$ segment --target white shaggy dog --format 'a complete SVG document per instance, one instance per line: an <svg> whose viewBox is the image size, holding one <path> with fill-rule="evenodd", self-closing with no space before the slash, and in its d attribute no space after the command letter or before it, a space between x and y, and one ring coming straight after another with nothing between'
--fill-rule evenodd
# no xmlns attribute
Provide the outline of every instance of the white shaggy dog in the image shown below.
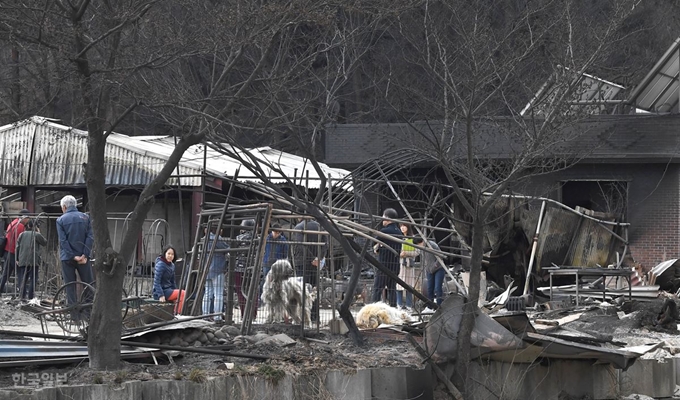
<svg viewBox="0 0 680 400"><path fill-rule="evenodd" d="M302 316L302 278L291 277L294 271L290 263L286 260L277 260L272 266L264 281L262 298L265 306L267 306L269 311L266 323L285 321L287 316L291 317L295 323L300 323ZM310 316L312 304L314 300L313 290L309 284L306 289L304 320L306 324L311 324L311 318Z"/></svg>
<svg viewBox="0 0 680 400"><path fill-rule="evenodd" d="M406 322L410 321L410 316L405 312L390 306L383 302L377 302L366 305L360 309L355 318L357 327L361 328L376 329L380 324L398 325L402 325Z"/></svg>

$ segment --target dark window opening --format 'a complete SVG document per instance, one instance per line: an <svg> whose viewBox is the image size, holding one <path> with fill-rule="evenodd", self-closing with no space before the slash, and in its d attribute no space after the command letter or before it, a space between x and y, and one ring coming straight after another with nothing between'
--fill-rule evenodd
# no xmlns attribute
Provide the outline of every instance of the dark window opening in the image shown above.
<svg viewBox="0 0 680 400"><path fill-rule="evenodd" d="M562 188L562 203L572 208L581 207L594 211L612 215L619 221L625 220L627 211L628 183L624 181L568 181L563 183Z"/></svg>

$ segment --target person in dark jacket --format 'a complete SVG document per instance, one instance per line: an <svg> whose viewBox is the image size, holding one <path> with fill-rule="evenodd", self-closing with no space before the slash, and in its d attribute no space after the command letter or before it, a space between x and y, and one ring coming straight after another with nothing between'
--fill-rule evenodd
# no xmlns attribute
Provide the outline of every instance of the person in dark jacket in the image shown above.
<svg viewBox="0 0 680 400"><path fill-rule="evenodd" d="M265 240L265 246L262 269L262 278L260 282L260 296L262 295L263 285L268 273L271 269L272 264L278 260L283 259L287 259L288 255L288 245L286 237L282 232L280 224L273 224Z"/></svg>
<svg viewBox="0 0 680 400"><path fill-rule="evenodd" d="M65 284L77 281L76 271L82 282L95 286L91 268L90 257L94 240L90 219L88 215L77 210L75 197L68 195L62 198L60 202L63 214L55 221L59 240L63 282ZM76 285L68 285L66 290L67 298L67 305L76 304ZM83 300L87 303L92 302L94 293L88 290ZM71 315L74 320L80 319L80 315Z"/></svg>
<svg viewBox="0 0 680 400"><path fill-rule="evenodd" d="M5 260L2 275L0 279L0 293L4 293L6 284L11 275L15 273L16 263L16 243L19 236L25 229L25 225L29 220L29 210L23 208L20 212L20 216L11 222L6 231Z"/></svg>
<svg viewBox="0 0 680 400"><path fill-rule="evenodd" d="M29 221L26 225L26 230L18 236L16 247L17 276L19 280L19 295L22 300L31 299L34 297L34 290L37 282L39 270L41 263L41 251L40 246L45 246L47 241L33 221Z"/></svg>
<svg viewBox="0 0 680 400"><path fill-rule="evenodd" d="M384 237L377 238L387 246L386 247L380 244L376 245L375 249L380 263L391 271L397 276L400 271L400 256L402 244L400 242L384 238ZM377 270L374 277L374 281L372 291L372 302L376 302L380 301L383 290L387 288L387 301L391 307L396 307L396 282L382 271ZM379 232L401 239L402 233L396 221L391 221L398 217L397 211L392 208L386 208L383 213L383 218L387 218L382 221L383 228Z"/></svg>
<svg viewBox="0 0 680 400"><path fill-rule="evenodd" d="M176 314L181 314L185 295L185 291L178 289L175 280L175 265L173 261L176 259L176 250L172 245L168 245L163 249L163 253L156 258L154 273L153 298L161 302L173 302L179 300L175 309Z"/></svg>
<svg viewBox="0 0 680 400"><path fill-rule="evenodd" d="M306 219L300 218L299 222L294 228L295 232L291 235L292 240L295 244L293 248L293 256L294 266L297 276L302 276L304 283L310 284L313 288L318 288L319 270L327 249L327 244L325 240L325 235L317 233L322 231L320 224L314 219ZM319 322L318 305L318 299L315 299L312 305L311 316L312 321Z"/></svg>
<svg viewBox="0 0 680 400"><path fill-rule="evenodd" d="M215 233L218 228L213 226L207 237L204 254L208 256L209 252L213 251L213 253L206 280L203 299L203 314L210 314L216 312L223 312L224 300L224 288L225 284L224 277L228 261L224 250L229 249L229 245L226 243L225 239ZM214 320L221 320L221 316L216 316Z"/></svg>

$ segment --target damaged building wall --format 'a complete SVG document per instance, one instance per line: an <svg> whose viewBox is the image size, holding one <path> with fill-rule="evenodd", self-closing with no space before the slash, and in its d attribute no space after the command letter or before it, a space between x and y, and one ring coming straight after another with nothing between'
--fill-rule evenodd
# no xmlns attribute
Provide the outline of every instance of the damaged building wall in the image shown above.
<svg viewBox="0 0 680 400"><path fill-rule="evenodd" d="M621 247L621 243L617 243L611 233L603 228L596 222L564 209L550 207L546 209L542 223L541 234L542 238L539 238L539 246L536 255L537 266L544 267L549 267L553 264L586 267L594 267L607 265L612 262L610 258L612 246ZM601 218L605 220L613 220L613 218Z"/></svg>
<svg viewBox="0 0 680 400"><path fill-rule="evenodd" d="M680 128L680 115L638 115L597 116L567 128L569 134L574 129L582 131L581 137L569 143L570 149L580 161L569 169L548 175L531 177L528 181L513 188L514 193L547 197L562 201L561 190L565 182L596 180L627 183L627 217L625 221L631 224L629 232L630 252L635 260L648 269L666 259L680 255L679 213L680 205L679 184L680 176L676 156L680 141L677 133ZM405 135L416 135L401 124L348 124L329 127L326 137L326 162L333 166L355 168L377 157L387 158L391 151L409 146L408 140L400 140ZM495 148L480 151L479 157L493 156Z"/></svg>
<svg viewBox="0 0 680 400"><path fill-rule="evenodd" d="M635 261L641 263L644 268L649 269L660 262L680 255L680 235L679 231L680 205L680 166L676 164L649 163L645 164L604 164L580 164L563 171L532 179L530 186L526 188L528 194L545 196L559 201L562 200L562 184L567 181L584 180L623 181L628 183L627 204L627 218L624 222L630 223L629 232L629 252Z"/></svg>

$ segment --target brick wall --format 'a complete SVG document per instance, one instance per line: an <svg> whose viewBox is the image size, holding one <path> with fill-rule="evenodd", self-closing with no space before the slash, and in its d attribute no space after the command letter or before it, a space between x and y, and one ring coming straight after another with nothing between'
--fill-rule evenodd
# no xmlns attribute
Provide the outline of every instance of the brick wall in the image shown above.
<svg viewBox="0 0 680 400"><path fill-rule="evenodd" d="M651 172L645 176L631 182L629 192L629 213L632 226L630 232L630 251L636 261L640 262L645 269L649 269L664 260L680 257L680 244L679 223L680 215L679 174L677 165L670 165L665 173L658 171L651 173L652 167L640 167L644 170Z"/></svg>

